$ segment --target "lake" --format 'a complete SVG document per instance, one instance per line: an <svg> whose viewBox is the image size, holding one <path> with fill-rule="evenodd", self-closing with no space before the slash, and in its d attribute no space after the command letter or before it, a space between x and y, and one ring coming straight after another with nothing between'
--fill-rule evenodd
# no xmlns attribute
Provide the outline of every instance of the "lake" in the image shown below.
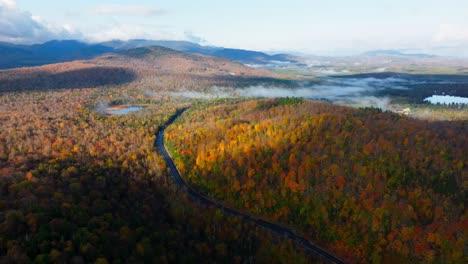
<svg viewBox="0 0 468 264"><path fill-rule="evenodd" d="M445 105L452 104L468 104L468 98L464 97L457 96L441 95L433 95L430 97L428 97L423 100L429 102L432 104L447 104Z"/></svg>

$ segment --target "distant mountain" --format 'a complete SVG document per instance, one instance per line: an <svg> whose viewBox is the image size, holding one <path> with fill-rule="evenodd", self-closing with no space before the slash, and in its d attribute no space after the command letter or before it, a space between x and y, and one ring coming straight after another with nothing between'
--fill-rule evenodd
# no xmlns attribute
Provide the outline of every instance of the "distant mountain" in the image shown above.
<svg viewBox="0 0 468 264"><path fill-rule="evenodd" d="M158 58L158 57L174 55L180 56L182 57L187 54L171 49L160 46L143 46L145 47L141 47L117 52L117 55L131 58L136 59L141 59L150 60Z"/></svg>
<svg viewBox="0 0 468 264"><path fill-rule="evenodd" d="M187 88L199 89L214 86L231 87L237 85L247 86L253 84L275 83L288 84L288 80L276 79L280 76L265 69L252 68L224 58L195 54L189 54L158 46L149 46L100 55L92 59L58 63L34 67L27 67L4 70L0 70L0 92L35 90L67 89L127 85L135 89L150 88L161 90ZM67 50L59 45L54 53L61 57ZM84 51L80 54L86 54L86 49L78 49ZM49 56L53 51L46 49ZM16 47L8 47L15 52ZM21 54L26 49L18 49ZM68 50L77 50L76 46Z"/></svg>
<svg viewBox="0 0 468 264"><path fill-rule="evenodd" d="M283 54L271 55L261 52L247 50L235 49L222 49L217 51L212 54L213 55L226 58L244 63L251 64L268 64L274 62L292 62L288 56Z"/></svg>
<svg viewBox="0 0 468 264"><path fill-rule="evenodd" d="M160 74L162 73L175 75L220 76L254 76L273 77L272 73L266 70L248 67L237 62L218 56L211 56L200 54L191 54L160 46L147 46L128 50L123 50L115 53L105 54L90 61L95 62L101 65L125 67L130 64L132 69L138 72L154 72L154 74Z"/></svg>
<svg viewBox="0 0 468 264"><path fill-rule="evenodd" d="M21 67L28 66L35 66L47 64L77 60L89 59L99 55L113 51L113 49L109 47L97 44L88 44L73 40L66 40L60 41L54 40L42 44L28 45L18 45L7 43L0 43L0 69Z"/></svg>
<svg viewBox="0 0 468 264"><path fill-rule="evenodd" d="M64 40L60 41L56 40L50 41L42 44L28 45L18 45L0 42L0 69L21 67L28 66L36 66L61 62L90 59L105 53L115 52L151 46L159 46L190 54L197 54L221 57L246 64L269 64L277 62L287 63L296 61L294 56L286 54L269 55L265 53L256 51L224 48L222 47L204 46L194 43L186 41L154 40L135 39L126 41L115 40L96 44L89 44L74 40Z"/></svg>
<svg viewBox="0 0 468 264"><path fill-rule="evenodd" d="M119 51L151 46L159 46L169 48L177 51L195 54L193 53L204 54L211 54L218 50L223 49L219 47L206 46L202 46L191 42L185 41L159 40L134 39L126 41L116 40L105 42L100 43L101 45L109 47Z"/></svg>
<svg viewBox="0 0 468 264"><path fill-rule="evenodd" d="M113 49L102 45L96 44L88 44L81 42L73 40L66 40L60 41L54 40L38 45L33 45L32 49L37 52L44 56L49 57L66 60L83 59L91 58L97 55L113 51Z"/></svg>
<svg viewBox="0 0 468 264"><path fill-rule="evenodd" d="M366 56L397 56L404 57L423 58L431 58L435 57L437 56L428 54L420 53L404 53L398 50L375 50L373 51L369 51L364 53L363 55Z"/></svg>
<svg viewBox="0 0 468 264"><path fill-rule="evenodd" d="M246 64L269 64L273 62L296 62L293 56L286 54L269 55L265 53L256 51L218 47L208 46L201 46L201 45L186 41L163 41L153 40L133 39L135 40L121 41L119 40L100 43L102 45L118 50L123 50L156 45L191 54L198 54L221 57Z"/></svg>

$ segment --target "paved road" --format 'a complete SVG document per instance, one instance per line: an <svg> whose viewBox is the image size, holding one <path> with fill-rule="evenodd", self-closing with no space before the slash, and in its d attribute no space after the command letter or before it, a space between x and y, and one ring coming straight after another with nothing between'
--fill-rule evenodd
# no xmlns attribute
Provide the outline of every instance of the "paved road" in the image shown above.
<svg viewBox="0 0 468 264"><path fill-rule="evenodd" d="M155 145L160 153L163 157L169 170L171 175L176 183L181 187L185 188L191 197L196 200L205 205L216 207L229 214L241 217L245 220L253 222L260 226L277 234L282 237L290 239L302 246L308 251L318 256L323 260L335 263L345 263L337 257L313 244L304 238L294 233L287 228L244 213L216 202L199 193L185 182L164 145L164 138L165 128L174 122L187 108L180 110L168 120L168 122L160 130L155 141Z"/></svg>

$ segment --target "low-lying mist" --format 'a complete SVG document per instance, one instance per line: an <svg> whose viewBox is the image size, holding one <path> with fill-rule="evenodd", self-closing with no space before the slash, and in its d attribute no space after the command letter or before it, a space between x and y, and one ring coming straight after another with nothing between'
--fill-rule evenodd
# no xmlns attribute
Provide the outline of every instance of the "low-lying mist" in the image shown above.
<svg viewBox="0 0 468 264"><path fill-rule="evenodd" d="M387 110L390 102L388 97L377 96L379 92L388 89L408 89L404 84L414 84L414 81L396 78L377 79L375 78L338 78L326 77L317 82L297 82L297 87L257 86L252 86L240 88L228 87L212 87L203 92L185 90L176 92L167 92L163 94L158 94L159 96L163 95L167 96L194 99L226 98L239 97L262 97L267 98L290 97L298 97L319 100L326 100L337 104L341 104L363 106L371 106Z"/></svg>
<svg viewBox="0 0 468 264"><path fill-rule="evenodd" d="M102 114L106 114L107 112L108 107L109 107L108 103L107 103L103 101L98 101L100 102L96 105L94 109L97 113Z"/></svg>

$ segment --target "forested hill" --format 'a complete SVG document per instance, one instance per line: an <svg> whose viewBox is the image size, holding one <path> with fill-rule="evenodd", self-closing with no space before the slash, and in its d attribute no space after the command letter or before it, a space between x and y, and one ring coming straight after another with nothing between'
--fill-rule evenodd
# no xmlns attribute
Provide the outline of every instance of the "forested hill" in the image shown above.
<svg viewBox="0 0 468 264"><path fill-rule="evenodd" d="M87 88L103 86L129 85L137 89L145 88L155 91L181 89L198 89L215 85L233 85L237 83L268 82L274 82L278 76L267 70L251 68L229 60L217 57L187 54L159 46L151 46L103 55L91 60L76 61L33 67L20 68L7 70L0 70L0 91L40 90L78 88Z"/></svg>
<svg viewBox="0 0 468 264"><path fill-rule="evenodd" d="M270 77L275 76L270 72L263 69L257 69L245 66L237 62L235 62L219 57L189 54L159 46L144 47L123 51L113 54L104 55L93 60L94 63L102 65L125 65L137 69L141 69L145 71L162 72L173 74L186 74L210 76L221 76L225 75L232 76L257 76Z"/></svg>
<svg viewBox="0 0 468 264"><path fill-rule="evenodd" d="M166 135L178 168L192 186L203 193L238 209L289 226L301 234L347 260L358 263L382 262L395 263L408 262L463 262L466 222L464 178L468 175L466 167L468 153L467 122L430 122L412 119L371 108L354 109L298 99L273 99L218 105L201 105L183 115L180 123L169 127Z"/></svg>

